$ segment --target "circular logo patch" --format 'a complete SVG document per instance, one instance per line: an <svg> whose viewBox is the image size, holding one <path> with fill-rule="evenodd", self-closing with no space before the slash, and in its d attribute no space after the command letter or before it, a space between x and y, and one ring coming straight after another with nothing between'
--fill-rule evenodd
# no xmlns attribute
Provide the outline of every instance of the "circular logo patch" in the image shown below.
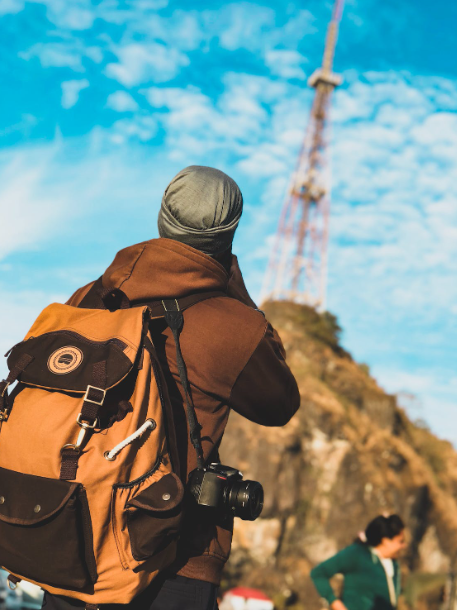
<svg viewBox="0 0 457 610"><path fill-rule="evenodd" d="M79 348L72 346L66 346L59 349L52 353L48 360L48 368L52 373L62 375L70 373L77 369L83 361L83 353Z"/></svg>

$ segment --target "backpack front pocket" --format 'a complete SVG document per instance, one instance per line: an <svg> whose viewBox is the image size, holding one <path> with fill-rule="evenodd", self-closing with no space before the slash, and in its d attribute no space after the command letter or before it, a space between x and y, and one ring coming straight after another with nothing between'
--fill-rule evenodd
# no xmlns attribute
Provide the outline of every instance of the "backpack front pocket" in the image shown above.
<svg viewBox="0 0 457 610"><path fill-rule="evenodd" d="M0 566L13 573L26 579L61 588L80 589L96 582L97 577L93 546L90 514L85 491L81 484L24 474L0 468Z"/></svg>
<svg viewBox="0 0 457 610"><path fill-rule="evenodd" d="M182 503L184 492L183 484L175 473L166 473L159 479L152 482L146 480L141 485L133 487L118 485L113 488L113 499L118 510L113 509L113 516L118 513L118 519L113 523L115 535L121 560L124 566L133 569L145 561L160 553L172 543L176 541L179 533L182 517Z"/></svg>

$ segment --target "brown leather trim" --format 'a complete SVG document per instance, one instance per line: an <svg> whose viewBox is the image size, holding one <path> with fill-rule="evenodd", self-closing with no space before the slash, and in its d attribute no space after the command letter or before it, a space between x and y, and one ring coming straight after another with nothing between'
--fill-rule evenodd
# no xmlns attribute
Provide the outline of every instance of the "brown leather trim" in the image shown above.
<svg viewBox="0 0 457 610"><path fill-rule="evenodd" d="M20 364L26 350L30 359L29 364L21 374L20 379L24 384L45 389L56 390L85 394L88 385L97 385L93 379L93 368L99 361L108 360L111 364L108 377L105 382L104 389L109 389L119 384L129 373L133 369L133 364L129 357L123 352L122 346L127 347L125 343L120 343L115 337L105 341L92 341L77 333L69 333L63 329L38 335L13 348L8 360L8 366L12 369ZM63 374L56 374L51 363L54 354L61 352L65 355L66 350L72 358L74 354L79 354L79 365L72 370Z"/></svg>
<svg viewBox="0 0 457 610"><path fill-rule="evenodd" d="M184 493L184 488L182 483L178 476L174 473L169 473L156 482L152 484L139 494L132 498L127 505L128 508L136 507L151 512L165 512L173 509L182 501ZM168 495L170 499L164 500L163 495Z"/></svg>
<svg viewBox="0 0 457 610"><path fill-rule="evenodd" d="M87 498L87 494L85 489L81 488L79 495L79 500L81 504L81 511L82 525L84 533L84 541L85 539L84 551L86 564L92 583L96 582L98 578L97 567L94 555L94 551L93 534L91 521L90 510Z"/></svg>
<svg viewBox="0 0 457 610"><path fill-rule="evenodd" d="M5 515L0 514L0 521L11 524L16 525L29 526L33 526L44 521L48 519L54 515L61 510L64 505L68 502L69 498L73 495L80 484L78 483L70 484L68 491L60 503L51 511L33 518L34 519L23 519L11 517L8 517Z"/></svg>

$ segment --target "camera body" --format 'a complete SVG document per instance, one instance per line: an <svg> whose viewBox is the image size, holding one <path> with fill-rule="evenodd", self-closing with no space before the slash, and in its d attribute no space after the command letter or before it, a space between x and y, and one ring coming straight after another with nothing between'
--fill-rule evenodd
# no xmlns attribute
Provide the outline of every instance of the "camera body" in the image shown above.
<svg viewBox="0 0 457 610"><path fill-rule="evenodd" d="M215 509L223 514L237 516L244 520L254 520L260 515L263 508L263 489L261 484L255 481L244 481L242 473L236 469L217 463L213 463L204 468L198 468L189 474L188 490L199 505Z"/></svg>

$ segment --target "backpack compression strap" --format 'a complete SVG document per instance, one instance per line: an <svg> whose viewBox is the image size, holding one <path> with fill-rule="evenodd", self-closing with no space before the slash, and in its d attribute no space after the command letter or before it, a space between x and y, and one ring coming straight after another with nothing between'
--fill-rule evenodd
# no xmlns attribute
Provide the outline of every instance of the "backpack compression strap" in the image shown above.
<svg viewBox="0 0 457 610"><path fill-rule="evenodd" d="M60 480L72 480L76 479L79 458L84 447L88 440L87 435L92 433L99 423L98 418L100 409L103 405L106 393L107 374L106 373L106 360L98 362L93 365L92 378L94 385L89 385L86 391L81 411L76 420L77 425L81 428L77 439L74 444L66 444L61 450L61 461Z"/></svg>

